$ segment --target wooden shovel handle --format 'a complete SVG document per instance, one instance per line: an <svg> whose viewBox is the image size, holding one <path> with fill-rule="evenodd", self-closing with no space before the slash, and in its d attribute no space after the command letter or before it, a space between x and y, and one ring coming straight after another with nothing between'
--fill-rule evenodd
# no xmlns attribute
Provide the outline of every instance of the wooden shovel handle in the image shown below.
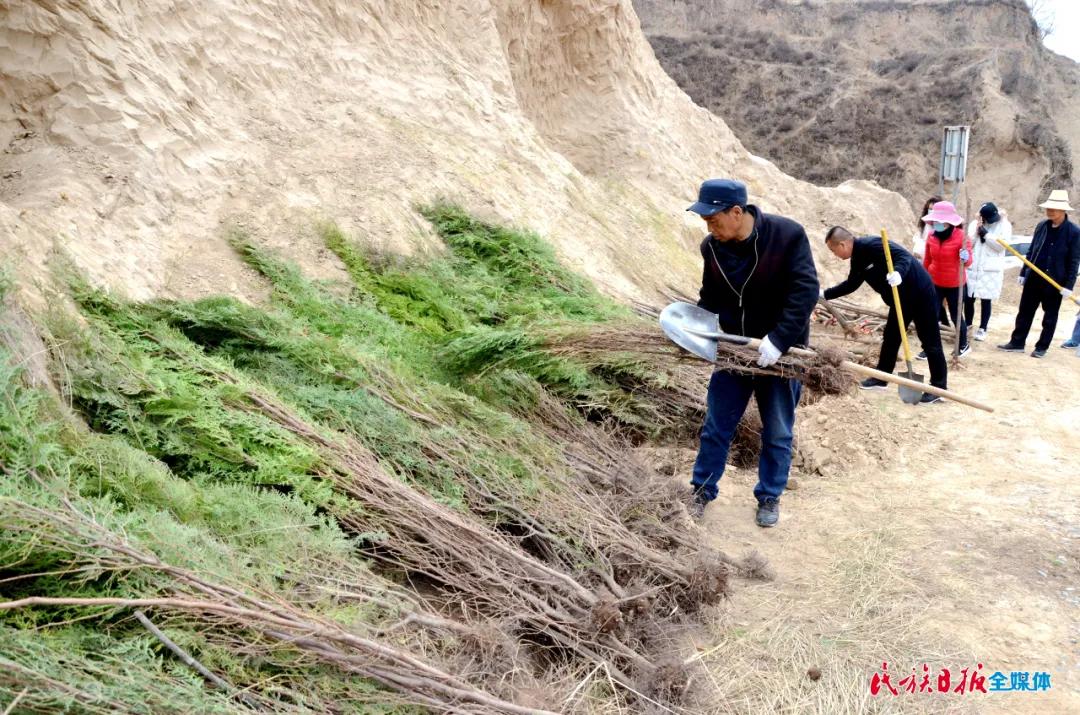
<svg viewBox="0 0 1080 715"><path fill-rule="evenodd" d="M1053 287L1058 290L1062 290L1062 286L1055 281L1049 276L1002 239L998 238L997 242L1020 259L1029 268L1043 278ZM1072 301L1080 306L1080 299L1074 293L1069 296Z"/></svg>
<svg viewBox="0 0 1080 715"><path fill-rule="evenodd" d="M845 360L839 365L850 372L868 377L872 377L887 382L905 386L988 412L994 412L994 408L990 406L972 399L961 396L951 391L915 381L893 374L884 372L850 361ZM814 358L819 354L812 350L792 347L787 353L799 357ZM757 339L750 338L746 344L751 347L756 349L761 341Z"/></svg>
<svg viewBox="0 0 1080 715"><path fill-rule="evenodd" d="M904 357L910 371L911 358L911 354L906 327L906 323L903 316L902 307L897 286L892 285L890 286L893 298L898 328L901 338ZM881 239L888 272L892 273L894 269L886 228L881 229Z"/></svg>
<svg viewBox="0 0 1080 715"><path fill-rule="evenodd" d="M883 372L870 367L848 361L843 361L842 366L852 372L915 389L988 412L994 412L994 408L990 406L972 399L961 396L951 391L905 378L901 376Z"/></svg>

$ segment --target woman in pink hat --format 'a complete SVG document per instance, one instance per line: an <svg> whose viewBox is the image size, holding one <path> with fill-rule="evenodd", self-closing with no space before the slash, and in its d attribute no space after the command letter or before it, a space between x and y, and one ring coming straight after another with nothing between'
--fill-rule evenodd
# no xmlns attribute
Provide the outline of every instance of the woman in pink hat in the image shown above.
<svg viewBox="0 0 1080 715"><path fill-rule="evenodd" d="M950 316L960 331L960 356L970 351L966 322L958 318L958 309L962 304L967 272L961 269L961 264L966 267L971 265L971 245L962 228L963 220L952 202L941 201L934 204L929 212L921 219L933 229L928 236L922 263L929 273L938 293L938 300L944 300L948 307ZM918 357L925 360L924 354L920 353Z"/></svg>

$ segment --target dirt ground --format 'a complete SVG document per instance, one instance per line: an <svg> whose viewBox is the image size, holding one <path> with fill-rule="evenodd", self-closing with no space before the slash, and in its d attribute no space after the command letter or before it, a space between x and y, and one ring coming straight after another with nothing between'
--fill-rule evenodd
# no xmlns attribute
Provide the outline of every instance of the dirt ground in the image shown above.
<svg viewBox="0 0 1080 715"><path fill-rule="evenodd" d="M766 556L777 575L771 582L742 583L697 647L724 700L716 704L716 712L777 713L950 712L995 713L1080 713L1080 458L1071 453L1080 423L1080 357L1058 346L1072 327L1075 311L1063 307L1054 346L1045 360L994 349L1011 331L1015 309L1004 307L992 319L989 335L950 376L951 389L995 406L992 415L953 403L913 406L902 404L894 390L824 400L799 411L800 438L833 457L819 475L800 475L782 501L780 525L761 530L753 523L755 470L729 470L702 524L716 545L734 556L754 549ZM898 682L916 668L920 681L925 663L933 680L943 667L951 670L954 688L960 669L980 670L982 676L1017 671L1050 673L1050 691L934 695L903 692ZM870 695L870 681L884 661L899 695ZM820 679L810 679L810 668L820 669ZM694 453L686 453L685 475Z"/></svg>

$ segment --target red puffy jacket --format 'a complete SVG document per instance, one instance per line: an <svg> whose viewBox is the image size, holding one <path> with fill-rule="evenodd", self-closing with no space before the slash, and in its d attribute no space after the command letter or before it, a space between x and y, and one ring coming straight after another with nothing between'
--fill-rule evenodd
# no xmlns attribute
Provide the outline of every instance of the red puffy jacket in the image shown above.
<svg viewBox="0 0 1080 715"><path fill-rule="evenodd" d="M962 284L966 281L966 271L961 271L959 264L959 255L961 247L966 248L969 254L964 266L970 266L972 262L971 252L972 246L961 227L955 227L947 239L943 241L934 233L930 233L927 238L923 264L929 273L935 285L944 288L955 288Z"/></svg>

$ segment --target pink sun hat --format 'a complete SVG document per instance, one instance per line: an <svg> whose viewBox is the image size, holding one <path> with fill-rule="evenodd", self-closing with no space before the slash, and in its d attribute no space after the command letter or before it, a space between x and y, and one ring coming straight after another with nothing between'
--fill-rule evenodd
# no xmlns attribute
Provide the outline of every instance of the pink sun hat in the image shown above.
<svg viewBox="0 0 1080 715"><path fill-rule="evenodd" d="M963 224L963 219L957 212L953 203L948 201L942 201L934 204L928 214L920 219L925 223L941 222L957 226Z"/></svg>

